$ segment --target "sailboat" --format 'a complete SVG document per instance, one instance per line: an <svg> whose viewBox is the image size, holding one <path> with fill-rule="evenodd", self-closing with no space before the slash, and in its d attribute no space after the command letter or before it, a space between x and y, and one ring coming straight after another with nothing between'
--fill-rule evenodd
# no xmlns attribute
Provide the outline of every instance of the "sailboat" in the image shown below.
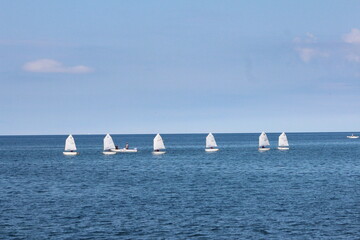
<svg viewBox="0 0 360 240"><path fill-rule="evenodd" d="M267 151L271 149L266 147L271 145L270 144L269 141L265 132L262 132L260 136L259 137L259 146L258 150L261 151Z"/></svg>
<svg viewBox="0 0 360 240"><path fill-rule="evenodd" d="M154 139L153 142L153 150L154 148L153 154L158 155L163 154L166 152L164 151L159 151L161 150L165 150L165 146L162 138L160 135L161 134L157 134Z"/></svg>
<svg viewBox="0 0 360 240"><path fill-rule="evenodd" d="M104 149L103 154L108 155L113 155L117 153L112 151L112 149L115 149L115 147L112 137L108 134L104 137L103 143L104 145Z"/></svg>
<svg viewBox="0 0 360 240"><path fill-rule="evenodd" d="M208 152L212 152L219 151L219 148L218 150L217 145L214 137L212 133L209 133L206 138L206 146L205 151Z"/></svg>
<svg viewBox="0 0 360 240"><path fill-rule="evenodd" d="M284 132L279 136L278 145L278 149L281 150L289 150L289 146L287 137L285 133Z"/></svg>
<svg viewBox="0 0 360 240"><path fill-rule="evenodd" d="M75 141L72 135L70 134L66 140L65 143L65 151L62 153L65 155L71 156L78 155L79 153L75 151L77 150L76 146Z"/></svg>
<svg viewBox="0 0 360 240"><path fill-rule="evenodd" d="M351 136L347 136L347 138L354 139L358 138L360 137L353 134Z"/></svg>

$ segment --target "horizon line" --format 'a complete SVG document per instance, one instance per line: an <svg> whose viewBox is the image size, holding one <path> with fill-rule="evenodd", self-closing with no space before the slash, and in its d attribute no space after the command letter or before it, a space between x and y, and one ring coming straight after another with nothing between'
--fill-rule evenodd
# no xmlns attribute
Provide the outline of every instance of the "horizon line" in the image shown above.
<svg viewBox="0 0 360 240"><path fill-rule="evenodd" d="M113 135L155 135L158 133L69 133L62 133L60 134L0 134L0 137L11 136L66 136L71 134L72 135L104 135L108 134ZM252 134L261 133L260 131L258 132L204 132L182 133L164 133L158 132L159 134L168 135L178 135L197 134L206 134L210 133L219 134ZM283 132L288 133L343 133L360 132L360 131L307 131L268 131L270 132L265 131L265 133L279 133Z"/></svg>

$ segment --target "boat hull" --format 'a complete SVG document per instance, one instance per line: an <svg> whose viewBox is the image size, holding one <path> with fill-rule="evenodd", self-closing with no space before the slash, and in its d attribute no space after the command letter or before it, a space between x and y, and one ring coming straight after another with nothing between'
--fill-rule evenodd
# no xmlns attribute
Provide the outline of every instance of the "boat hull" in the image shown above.
<svg viewBox="0 0 360 240"><path fill-rule="evenodd" d="M104 151L103 154L106 155L115 155L116 153L117 152L108 151Z"/></svg>
<svg viewBox="0 0 360 240"><path fill-rule="evenodd" d="M358 136L347 136L347 138L352 139L356 139L360 137Z"/></svg>
<svg viewBox="0 0 360 240"><path fill-rule="evenodd" d="M278 147L278 150L289 150L289 147Z"/></svg>
<svg viewBox="0 0 360 240"><path fill-rule="evenodd" d="M77 152L63 152L63 155L70 156L74 156L80 154Z"/></svg>
<svg viewBox="0 0 360 240"><path fill-rule="evenodd" d="M155 155L160 155L165 154L165 151L153 151L152 153Z"/></svg>
<svg viewBox="0 0 360 240"><path fill-rule="evenodd" d="M270 150L270 148L259 148L257 149L261 152L264 152Z"/></svg>
<svg viewBox="0 0 360 240"><path fill-rule="evenodd" d="M122 148L124 149L111 149L112 152L128 153L131 153L139 151L135 148L136 149L128 149Z"/></svg>
<svg viewBox="0 0 360 240"><path fill-rule="evenodd" d="M213 148L211 149L210 147L209 149L205 149L206 152L215 152L220 150L217 148Z"/></svg>

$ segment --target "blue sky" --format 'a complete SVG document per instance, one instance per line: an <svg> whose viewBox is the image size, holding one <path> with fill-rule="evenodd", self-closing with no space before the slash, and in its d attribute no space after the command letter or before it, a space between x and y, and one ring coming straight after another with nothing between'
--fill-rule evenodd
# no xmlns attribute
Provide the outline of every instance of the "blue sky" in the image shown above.
<svg viewBox="0 0 360 240"><path fill-rule="evenodd" d="M241 132L359 131L360 107L360 1L156 1L44 1L0 1L0 134L139 133Z"/></svg>

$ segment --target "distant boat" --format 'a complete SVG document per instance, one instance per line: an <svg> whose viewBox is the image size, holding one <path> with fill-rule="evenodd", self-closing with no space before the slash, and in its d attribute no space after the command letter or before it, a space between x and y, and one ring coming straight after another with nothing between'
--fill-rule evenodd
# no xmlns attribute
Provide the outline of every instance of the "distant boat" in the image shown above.
<svg viewBox="0 0 360 240"><path fill-rule="evenodd" d="M281 150L289 150L289 146L287 137L285 133L284 132L279 136L278 145L278 149Z"/></svg>
<svg viewBox="0 0 360 240"><path fill-rule="evenodd" d="M112 137L108 134L104 137L103 143L104 145L104 149L103 154L108 155L113 155L117 153L112 151L112 149L115 149L115 147Z"/></svg>
<svg viewBox="0 0 360 240"><path fill-rule="evenodd" d="M358 138L360 137L353 134L351 136L347 136L347 138L354 139Z"/></svg>
<svg viewBox="0 0 360 240"><path fill-rule="evenodd" d="M262 132L260 136L259 137L259 146L258 150L261 151L267 151L271 149L266 147L271 145L270 144L269 141L265 132Z"/></svg>
<svg viewBox="0 0 360 240"><path fill-rule="evenodd" d="M153 150L154 148L153 154L158 155L163 154L166 152L164 151L159 151L161 150L165 150L165 146L162 138L160 135L161 134L157 134L154 139L153 142Z"/></svg>
<svg viewBox="0 0 360 240"><path fill-rule="evenodd" d="M118 149L114 148L116 149L112 149L111 151L115 152L126 153L130 153L139 151L136 149L138 148L128 149L124 148Z"/></svg>
<svg viewBox="0 0 360 240"><path fill-rule="evenodd" d="M70 134L66 140L65 143L65 151L63 153L64 155L75 156L73 155L78 155L79 153L75 151L77 150L76 146L75 141L72 135Z"/></svg>
<svg viewBox="0 0 360 240"><path fill-rule="evenodd" d="M118 146L114 146L116 147L113 149L111 149L111 151L116 152L124 153L128 153L137 152L137 148L133 148L133 149L128 148L128 144L127 142L125 148L123 148L119 149Z"/></svg>
<svg viewBox="0 0 360 240"><path fill-rule="evenodd" d="M205 151L208 152L212 152L219 151L219 148L218 150L217 145L214 137L212 133L209 133L206 138L206 146Z"/></svg>

